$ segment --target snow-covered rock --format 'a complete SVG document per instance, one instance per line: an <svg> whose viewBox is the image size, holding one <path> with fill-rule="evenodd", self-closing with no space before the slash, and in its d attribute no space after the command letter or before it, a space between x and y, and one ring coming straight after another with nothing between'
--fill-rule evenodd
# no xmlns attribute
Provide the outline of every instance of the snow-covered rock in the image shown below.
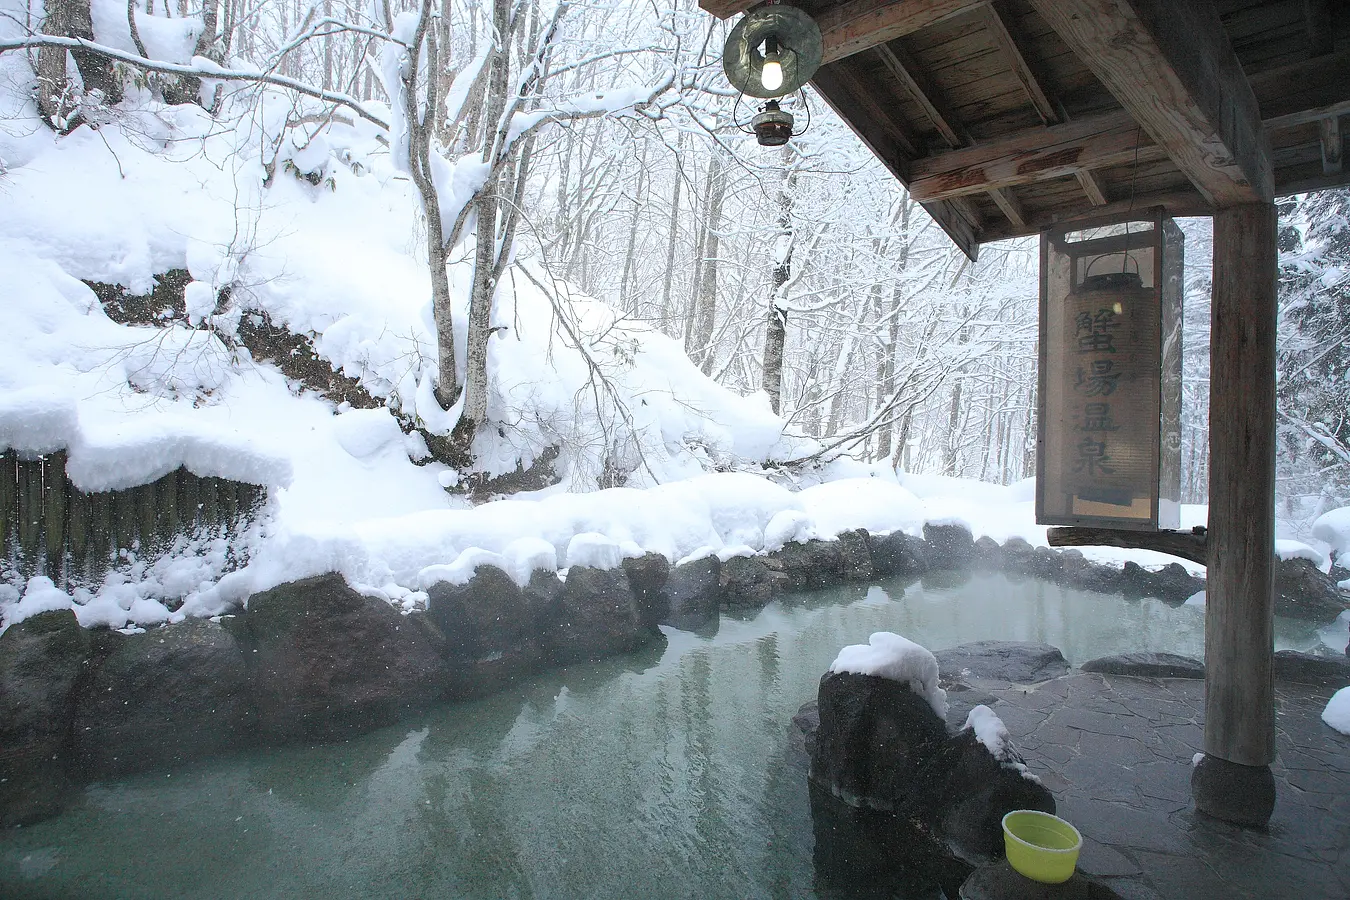
<svg viewBox="0 0 1350 900"><path fill-rule="evenodd" d="M1327 725L1343 734L1350 735L1350 688L1342 688L1336 692L1328 703L1322 714L1322 719Z"/></svg>
<svg viewBox="0 0 1350 900"><path fill-rule="evenodd" d="M829 668L829 672L872 675L906 684L912 692L929 704L938 717L946 716L946 692L938 686L938 663L936 657L924 647L892 632L877 632L870 635L868 643L843 647Z"/></svg>
<svg viewBox="0 0 1350 900"><path fill-rule="evenodd" d="M1314 521L1311 532L1312 537L1327 544L1332 553L1338 556L1350 549L1350 507L1341 507L1325 512Z"/></svg>

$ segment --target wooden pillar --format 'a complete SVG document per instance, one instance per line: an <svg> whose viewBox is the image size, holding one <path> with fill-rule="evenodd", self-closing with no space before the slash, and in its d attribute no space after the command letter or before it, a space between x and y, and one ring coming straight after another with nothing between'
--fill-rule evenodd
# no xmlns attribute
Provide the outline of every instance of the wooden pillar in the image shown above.
<svg viewBox="0 0 1350 900"><path fill-rule="evenodd" d="M1211 319L1210 462L1206 620L1206 758L1192 783L1197 809L1245 824L1260 824L1270 815L1229 809L1229 801L1274 805L1274 787L1267 767L1274 757L1273 638L1276 317L1277 301L1276 211L1273 204L1259 203L1224 209L1214 216L1213 294ZM1245 790L1233 790L1250 778ZM1214 790L1204 791L1206 778Z"/></svg>

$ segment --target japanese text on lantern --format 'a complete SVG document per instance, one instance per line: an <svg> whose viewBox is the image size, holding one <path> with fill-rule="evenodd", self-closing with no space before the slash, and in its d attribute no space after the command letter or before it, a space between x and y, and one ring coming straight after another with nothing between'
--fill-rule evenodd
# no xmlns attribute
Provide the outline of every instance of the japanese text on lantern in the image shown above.
<svg viewBox="0 0 1350 900"><path fill-rule="evenodd" d="M1038 444L1037 521L1046 524L1141 528L1175 527L1178 494L1180 349L1180 232L1161 216L1153 221L1110 225L1101 229L1056 229L1043 235L1040 340L1040 434Z"/></svg>
<svg viewBox="0 0 1350 900"><path fill-rule="evenodd" d="M1079 312L1075 318L1075 344L1079 359L1075 377L1074 430L1082 433L1082 438L1074 443L1075 459L1072 471L1089 479L1115 474L1108 446L1111 433L1120 430L1112 418L1110 399L1118 388L1121 374L1116 365L1116 333L1120 325L1113 308L1104 306L1096 309Z"/></svg>

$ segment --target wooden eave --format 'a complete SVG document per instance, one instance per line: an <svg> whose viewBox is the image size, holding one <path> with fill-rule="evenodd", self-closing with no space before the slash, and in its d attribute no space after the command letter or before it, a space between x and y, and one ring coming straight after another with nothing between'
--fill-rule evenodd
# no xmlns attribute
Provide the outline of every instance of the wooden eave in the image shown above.
<svg viewBox="0 0 1350 900"><path fill-rule="evenodd" d="M1343 162L1343 135L1350 124L1350 13L1339 0L932 0L796 0L821 25L826 59L812 83L816 90L971 258L988 241L1030 234L1075 218L1163 206L1172 215L1204 215L1219 208L1350 183L1350 167ZM740 0L699 0L703 9L723 19L758 5Z"/></svg>

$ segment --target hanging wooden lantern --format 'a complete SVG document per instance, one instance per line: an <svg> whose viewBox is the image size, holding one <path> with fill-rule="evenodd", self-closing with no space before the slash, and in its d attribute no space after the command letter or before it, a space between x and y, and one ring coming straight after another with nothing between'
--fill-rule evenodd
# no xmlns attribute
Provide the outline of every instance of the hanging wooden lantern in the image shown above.
<svg viewBox="0 0 1350 900"><path fill-rule="evenodd" d="M1037 523L1154 531L1179 528L1180 482L1181 313L1184 237L1175 223L1158 212L1124 221L1076 223L1043 233L1041 243L1040 352Z"/></svg>

